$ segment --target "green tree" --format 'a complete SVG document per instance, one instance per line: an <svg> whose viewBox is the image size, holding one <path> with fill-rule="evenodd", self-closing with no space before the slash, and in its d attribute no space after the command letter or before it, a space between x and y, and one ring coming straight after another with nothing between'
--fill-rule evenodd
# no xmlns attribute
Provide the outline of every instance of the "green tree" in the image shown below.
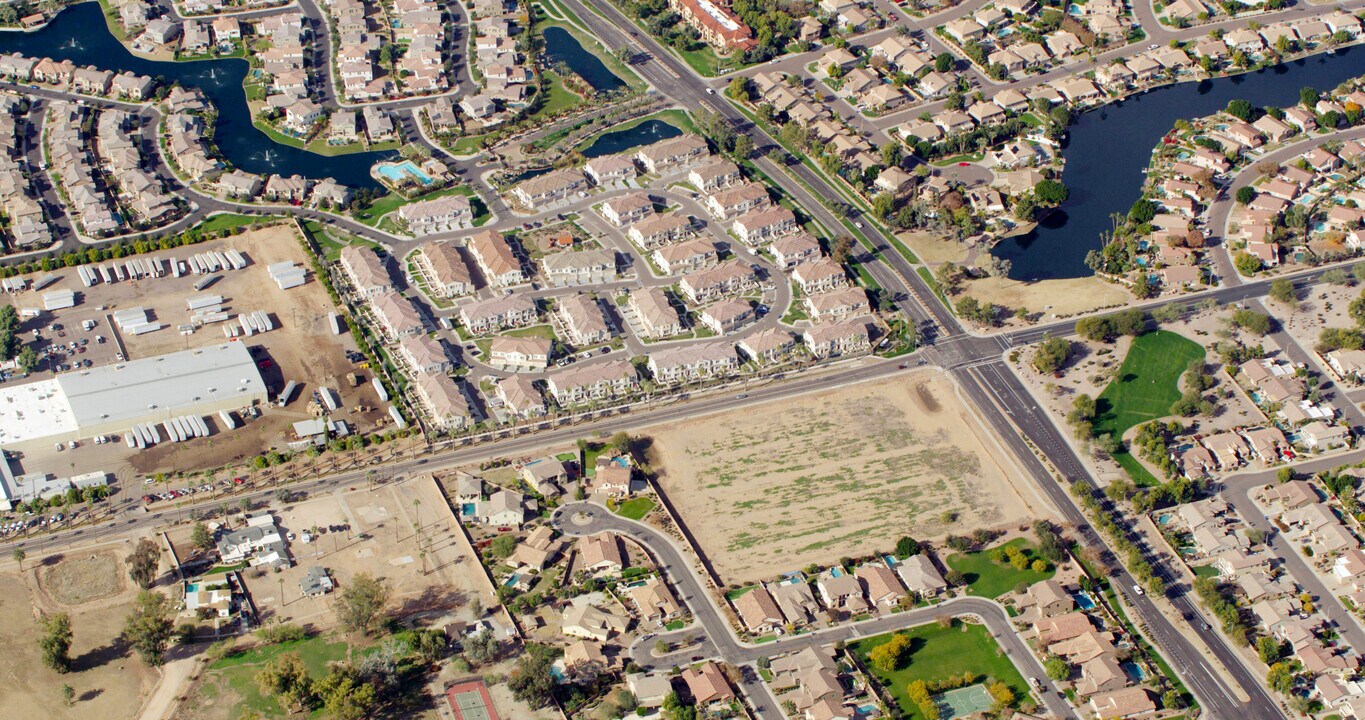
<svg viewBox="0 0 1365 720"><path fill-rule="evenodd" d="M348 632L357 632L368 635L375 629L391 594L389 586L385 580L376 578L369 573L363 572L356 575L349 584L345 585L339 594L336 606L338 619Z"/></svg>
<svg viewBox="0 0 1365 720"><path fill-rule="evenodd" d="M66 705L70 706L74 704L76 693L74 688L69 684L63 684L59 690Z"/></svg>
<svg viewBox="0 0 1365 720"><path fill-rule="evenodd" d="M292 651L283 653L270 661L254 676L262 694L277 697L291 710L304 710L313 702L314 696L312 689L313 684L300 654Z"/></svg>
<svg viewBox="0 0 1365 720"><path fill-rule="evenodd" d="M1267 636L1261 636L1256 643L1256 647L1258 655L1262 661L1268 665L1273 665L1281 659L1284 654L1284 649L1281 643L1273 637Z"/></svg>
<svg viewBox="0 0 1365 720"><path fill-rule="evenodd" d="M15 548L12 553L13 560L18 564L20 572L22 573L22 565L26 557L26 552L21 548Z"/></svg>
<svg viewBox="0 0 1365 720"><path fill-rule="evenodd" d="M39 356L32 346L26 345L16 354L16 360L21 370L25 373L31 373L35 371L39 365L41 361Z"/></svg>
<svg viewBox="0 0 1365 720"><path fill-rule="evenodd" d="M551 646L538 643L528 643L519 657L507 681L508 687L512 690L514 697L527 703L534 709L545 707L552 701L556 681L550 669L561 651Z"/></svg>
<svg viewBox="0 0 1365 720"><path fill-rule="evenodd" d="M920 550L919 542L908 536L903 536L896 541L895 552L896 557L902 559L919 554Z"/></svg>
<svg viewBox="0 0 1365 720"><path fill-rule="evenodd" d="M950 72L955 64L955 59L952 54L945 52L935 57L934 62L935 70L940 73Z"/></svg>
<svg viewBox="0 0 1365 720"><path fill-rule="evenodd" d="M1038 344L1032 359L1032 364L1037 371L1043 374L1051 374L1063 367L1069 358L1072 350L1072 345L1070 341L1061 337L1048 337Z"/></svg>
<svg viewBox="0 0 1365 720"><path fill-rule="evenodd" d="M1034 194L1040 205L1055 207L1065 202L1069 196L1069 190L1061 181L1046 179L1039 182L1034 188Z"/></svg>
<svg viewBox="0 0 1365 720"><path fill-rule="evenodd" d="M212 550L215 546L212 535L205 524L201 522L198 522L192 527L190 540L192 545L196 548L202 551Z"/></svg>
<svg viewBox="0 0 1365 720"><path fill-rule="evenodd" d="M64 612L42 616L38 622L42 632L38 642L44 664L60 673L67 673L70 669L71 658L69 654L73 636L70 615Z"/></svg>
<svg viewBox="0 0 1365 720"><path fill-rule="evenodd" d="M1229 102L1226 108L1227 113L1245 122L1250 122L1252 118L1253 109L1251 105L1248 101L1240 99L1236 99Z"/></svg>
<svg viewBox="0 0 1365 720"><path fill-rule="evenodd" d="M493 555L498 559L505 559L511 555L515 550L517 542L516 536L509 533L497 536L490 545L490 549Z"/></svg>
<svg viewBox="0 0 1365 720"><path fill-rule="evenodd" d="M123 634L145 663L152 666L160 666L164 661L164 653L173 633L174 610L171 601L162 593L144 590L138 594L133 607L126 619Z"/></svg>
<svg viewBox="0 0 1365 720"><path fill-rule="evenodd" d="M1267 684L1276 692L1287 696L1292 692L1295 681L1295 675L1291 661L1280 661L1270 667L1267 676Z"/></svg>
<svg viewBox="0 0 1365 720"><path fill-rule="evenodd" d="M160 560L160 551L154 542L146 538L140 538L130 555L125 559L129 566L129 577L142 589L148 589L155 581Z"/></svg>
<svg viewBox="0 0 1365 720"><path fill-rule="evenodd" d="M1233 312L1230 321L1234 326L1254 334L1264 336L1272 330L1272 321L1268 315L1245 309L1238 309Z"/></svg>
<svg viewBox="0 0 1365 720"><path fill-rule="evenodd" d="M1271 299L1286 305L1293 306L1297 301L1297 296L1293 284L1290 280L1281 278L1273 281L1269 288L1268 294Z"/></svg>
<svg viewBox="0 0 1365 720"><path fill-rule="evenodd" d="M1055 681L1062 681L1068 679L1072 669L1069 663L1062 658L1054 655L1048 658L1044 664L1045 670L1049 678Z"/></svg>
<svg viewBox="0 0 1365 720"><path fill-rule="evenodd" d="M1262 269L1262 261L1257 257L1245 252L1237 252L1234 256L1234 265L1239 273L1244 276L1250 276L1254 275Z"/></svg>
<svg viewBox="0 0 1365 720"><path fill-rule="evenodd" d="M374 686L362 680L357 672L351 666L344 664L337 664L332 666L328 674L312 684L312 693L320 700L327 715L336 720L360 720L366 717L376 701L376 691Z"/></svg>
<svg viewBox="0 0 1365 720"><path fill-rule="evenodd" d="M1248 185L1240 188L1236 191L1235 198L1237 203L1243 205L1247 205L1255 199L1257 193L1254 187Z"/></svg>
<svg viewBox="0 0 1365 720"><path fill-rule="evenodd" d="M748 101L752 99L750 84L751 82L748 78L741 76L735 76L730 82L726 92L732 98L737 100Z"/></svg>

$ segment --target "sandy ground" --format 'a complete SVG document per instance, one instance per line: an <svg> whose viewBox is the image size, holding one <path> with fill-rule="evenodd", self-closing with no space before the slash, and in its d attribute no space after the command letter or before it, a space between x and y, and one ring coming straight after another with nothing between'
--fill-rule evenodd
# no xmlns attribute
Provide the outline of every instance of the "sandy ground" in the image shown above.
<svg viewBox="0 0 1365 720"><path fill-rule="evenodd" d="M55 321L64 325L69 339L88 338L87 352L75 357L92 359L97 365L112 361L116 347L107 314L122 308L143 306L169 328L137 337L123 336L128 356L134 359L226 342L220 325L210 325L189 336L181 336L174 327L189 320L184 298L202 294L222 295L228 313L266 311L277 323L277 329L242 341L263 349L259 357L271 359L272 367L261 370L271 392L279 392L290 379L301 383L294 400L287 408L264 407L262 418L243 418L239 429L223 433L216 417L207 420L216 431L212 436L180 443L163 443L144 451L129 450L123 443L99 446L87 441L74 451L55 452L49 443L36 441L25 447L27 467L61 468L72 473L103 470L125 479L160 471L186 471L242 461L270 447L283 448L292 422L309 418L305 408L310 394L322 385L340 392L344 409L332 416L367 432L387 417L370 383L371 372L353 367L342 350L354 344L349 335L333 336L326 317L334 309L323 285L311 276L305 285L282 292L267 273L267 266L279 261L306 262L293 225L278 225L186 248L151 253L166 260L209 250L238 249L251 263L244 269L219 273L222 279L200 293L192 287L201 276L165 277L83 287L73 268L59 271L63 278L52 288L74 288L85 296L78 306L41 319L42 328ZM36 293L30 291L5 299L23 308L42 303ZM344 375L357 369L366 382L352 389ZM82 330L81 321L94 318L99 325L88 333ZM93 336L102 335L109 341L98 345ZM353 412L358 405L370 410Z"/></svg>
<svg viewBox="0 0 1365 720"><path fill-rule="evenodd" d="M1030 505L1010 481L1013 475L999 448L970 417L947 377L926 372L889 382L861 385L762 406L766 421L756 424L754 409L695 420L653 433L652 455L663 488L726 583L739 584L851 555L863 555L890 548L901 533L927 540L984 527L996 527L1049 512Z"/></svg>
<svg viewBox="0 0 1365 720"><path fill-rule="evenodd" d="M1125 288L1093 277L1036 281L1031 283L992 276L963 282L961 293L1014 310L1023 307L1033 314L1042 313L1045 321L1082 314L1105 308L1120 307L1132 302L1132 296Z"/></svg>
<svg viewBox="0 0 1365 720"><path fill-rule="evenodd" d="M129 582L116 595L75 605L64 605L53 600L50 594L33 591L38 562L29 561L22 578L11 568L0 576L0 586L7 590L0 594L0 643L7 651L0 658L0 705L6 718L78 719L97 718L112 720L137 717L140 706L158 680L158 672L145 666L117 640L135 591ZM36 643L39 632L34 619L39 612L71 612L73 627L73 672L63 675L43 667ZM68 708L59 689L67 683L76 691L76 701ZM53 565L41 569L49 571L61 567L60 555L42 560ZM80 557L89 558L86 551Z"/></svg>
<svg viewBox="0 0 1365 720"><path fill-rule="evenodd" d="M465 606L477 592L485 608L493 604L483 586L477 560L461 551L454 520L434 482L425 478L367 490L363 483L351 490L344 488L289 505L273 508L281 528L297 536L290 546L296 563L293 568L259 577L247 573L247 583L259 607L268 615L278 614L284 621L310 624L323 629L334 627L333 596L302 597L298 584L310 566L326 567L339 587L362 571L388 580L393 590L393 610L397 616L439 615ZM350 523L350 532L326 532L307 544L300 542L303 531ZM421 546L413 528L415 523L421 524Z"/></svg>
<svg viewBox="0 0 1365 720"><path fill-rule="evenodd" d="M1285 329L1303 348L1311 353L1323 329L1328 328L1352 328L1356 325L1347 313L1350 302L1361 296L1362 289L1360 285L1349 286L1317 285L1308 293L1300 293L1299 300L1293 310L1268 299L1264 301L1266 307L1283 325Z"/></svg>

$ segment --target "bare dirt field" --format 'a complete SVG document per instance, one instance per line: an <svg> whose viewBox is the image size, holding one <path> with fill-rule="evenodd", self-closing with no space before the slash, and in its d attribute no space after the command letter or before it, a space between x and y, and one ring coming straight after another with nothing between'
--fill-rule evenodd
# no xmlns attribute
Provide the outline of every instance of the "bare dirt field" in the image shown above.
<svg viewBox="0 0 1365 720"><path fill-rule="evenodd" d="M1132 295L1120 286L1092 277L1025 282L992 276L980 279L965 281L962 292L984 302L990 302L1012 309L1025 308L1031 313L1043 313L1043 321L1091 312L1100 309L1120 306L1132 301Z"/></svg>
<svg viewBox="0 0 1365 720"><path fill-rule="evenodd" d="M6 649L0 657L0 712L6 718L42 718L46 720L72 720L94 718L121 720L137 717L142 703L157 681L158 673L144 666L118 639L134 593L130 586L103 602L88 602L71 607L32 592L33 570L26 566L24 579L12 573L0 574L0 626L0 645ZM43 667L36 642L39 632L34 618L38 612L71 612L73 631L73 671L64 675ZM76 702L67 707L59 690L66 683L75 690ZM51 571L73 561L74 557L41 570Z"/></svg>
<svg viewBox="0 0 1365 720"><path fill-rule="evenodd" d="M310 566L325 567L340 587L361 571L389 580L393 591L395 614L401 616L459 614L477 594L484 607L494 605L477 560L465 552L453 518L433 480L417 479L403 483L378 486L371 492L362 484L352 491L344 489L273 509L282 530L296 534L290 546L296 565L279 573L259 574L247 570L246 582L262 611L284 620L326 629L333 626L332 596L302 597L299 583ZM303 531L349 523L350 532L324 532L308 544L301 543ZM413 525L421 523L420 543Z"/></svg>
<svg viewBox="0 0 1365 720"><path fill-rule="evenodd" d="M58 602L64 605L77 605L114 596L123 591L125 586L119 562L112 552L103 552L84 557L68 559L51 566L40 567L37 571L41 588Z"/></svg>
<svg viewBox="0 0 1365 720"><path fill-rule="evenodd" d="M698 419L652 433L651 455L663 488L724 581L739 584L817 563L889 549L902 533L925 540L1052 514L1013 486L1005 454L960 401L950 378L926 371L884 383L866 384L770 404L757 409L764 420L755 423L755 410Z"/></svg>
<svg viewBox="0 0 1365 720"><path fill-rule="evenodd" d="M143 451L128 450L122 443L98 446L90 442L57 458L51 444L36 441L26 450L28 467L70 467L71 473L98 470L112 472L121 479L161 471L185 471L239 462L269 448L284 448L292 422L309 418L305 406L313 391L324 385L340 392L343 410L332 415L365 432L388 418L370 383L371 373L351 365L343 351L354 347L350 335L333 336L327 318L334 308L323 285L313 276L303 286L281 291L266 270L270 264L282 261L307 263L294 225L281 224L194 246L152 253L165 261L211 250L238 249L250 261L246 269L221 272L221 279L201 292L192 287L202 276L165 277L83 287L73 268L57 272L64 278L51 288L73 288L84 296L80 305L25 324L25 328L61 323L67 336L57 341L87 339L86 352L75 355L75 359L91 358L96 365L112 362L119 345L108 314L120 309L140 306L149 310L154 319L170 327L140 336L119 336L128 357L134 359L226 342L221 326L232 322L207 325L188 337L177 333L176 326L189 321L185 298L203 294L222 296L228 314L263 310L272 316L278 327L273 331L238 340L258 349L258 357L270 363L261 371L272 393L277 393L291 380L301 384L293 400L286 408L266 407L260 419L241 418L244 426L224 433L216 417L208 417L214 435L181 443L164 443ZM4 299L21 307L41 306L41 297L30 291ZM344 377L356 369L366 382L353 389ZM99 324L88 332L81 328L84 320L93 319ZM106 338L106 343L96 343L96 334Z"/></svg>

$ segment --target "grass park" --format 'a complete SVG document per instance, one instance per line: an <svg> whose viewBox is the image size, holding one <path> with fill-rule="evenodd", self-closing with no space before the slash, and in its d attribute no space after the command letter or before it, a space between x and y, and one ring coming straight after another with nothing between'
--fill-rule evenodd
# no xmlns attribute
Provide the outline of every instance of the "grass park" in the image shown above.
<svg viewBox="0 0 1365 720"><path fill-rule="evenodd" d="M1048 579L1056 573L1052 566L1042 573L1029 568L1020 570L1007 563L999 563L990 558L993 548L967 553L957 553L946 558L947 567L962 573L965 580L968 594L982 597L995 598L1011 591L1021 583L1030 585ZM1016 547L1030 560L1037 558L1034 547L1022 538L1017 538L997 547Z"/></svg>
<svg viewBox="0 0 1365 720"><path fill-rule="evenodd" d="M897 703L902 717L908 720L924 720L922 714L909 696L907 688L912 681L920 680L931 683L970 672L981 679L977 682L1000 681L1009 686L1017 698L1028 697L1028 686L1009 658L983 625L954 622L947 628L937 623L918 627L898 633L891 633L865 638L848 644L848 649ZM884 672L876 668L868 658L873 649L890 641L895 634L907 636L911 642L909 659L894 671Z"/></svg>
<svg viewBox="0 0 1365 720"><path fill-rule="evenodd" d="M219 699L230 704L234 718L253 713L260 717L282 717L287 714L275 698L262 694L255 676L268 662L287 652L297 652L311 676L317 678L327 673L329 663L344 660L347 655L347 643L339 641L332 641L321 634L301 640L257 647L228 655L210 664L205 671L199 694L213 705L218 705L214 700Z"/></svg>
<svg viewBox="0 0 1365 720"><path fill-rule="evenodd" d="M1191 362L1204 357L1204 349L1198 344L1174 332L1159 330L1136 337L1116 376L1096 399L1095 434L1121 438L1130 428L1145 422L1170 415L1170 408L1180 398L1179 379ZM1135 483L1144 486L1156 485L1159 481L1125 450L1114 453L1114 458L1130 475Z"/></svg>

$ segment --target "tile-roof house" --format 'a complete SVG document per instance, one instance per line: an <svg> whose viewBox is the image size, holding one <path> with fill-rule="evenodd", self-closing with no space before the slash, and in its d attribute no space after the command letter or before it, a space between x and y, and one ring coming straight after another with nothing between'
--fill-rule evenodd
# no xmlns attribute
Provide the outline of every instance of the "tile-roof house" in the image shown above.
<svg viewBox="0 0 1365 720"><path fill-rule="evenodd" d="M858 612L870 609L864 596L861 584L855 576L836 568L835 571L824 573L817 579L816 586L825 605L832 609L842 609L852 612ZM836 570L840 575L833 575Z"/></svg>
<svg viewBox="0 0 1365 720"><path fill-rule="evenodd" d="M659 576L653 576L642 583L629 588L627 592L643 619L651 622L666 623L681 614L682 609L673 593Z"/></svg>
<svg viewBox="0 0 1365 720"><path fill-rule="evenodd" d="M936 596L947 589L948 585L927 553L920 553L903 559L896 566L896 571L904 585L912 592L923 598Z"/></svg>
<svg viewBox="0 0 1365 720"><path fill-rule="evenodd" d="M896 574L885 564L881 562L874 562L859 566L855 570L855 575L862 582L865 596L872 605L887 608L895 606L905 595L904 589L896 578Z"/></svg>
<svg viewBox="0 0 1365 720"><path fill-rule="evenodd" d="M731 601L743 625L751 634L760 635L771 632L785 623L785 618L777 603L765 586L761 583Z"/></svg>
<svg viewBox="0 0 1365 720"><path fill-rule="evenodd" d="M1029 593L1037 607L1044 616L1052 616L1072 612L1075 607L1075 598L1060 585L1056 580L1048 579L1033 585L1029 589Z"/></svg>
<svg viewBox="0 0 1365 720"><path fill-rule="evenodd" d="M697 668L689 668L682 673L681 677L686 684L696 706L703 709L735 699L735 695L719 666L713 661L709 661Z"/></svg>
<svg viewBox="0 0 1365 720"><path fill-rule="evenodd" d="M605 533L580 540L578 551L579 555L578 568L594 574L607 574L619 572L628 566L628 561L619 536L614 533Z"/></svg>

